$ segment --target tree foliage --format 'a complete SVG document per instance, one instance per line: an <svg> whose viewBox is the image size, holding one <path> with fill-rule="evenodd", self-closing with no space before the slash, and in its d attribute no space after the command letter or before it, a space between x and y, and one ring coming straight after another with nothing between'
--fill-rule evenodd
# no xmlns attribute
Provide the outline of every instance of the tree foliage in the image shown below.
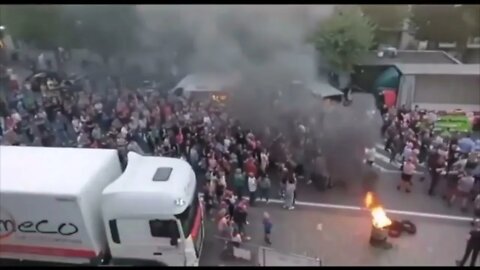
<svg viewBox="0 0 480 270"><path fill-rule="evenodd" d="M137 13L136 7L132 5L86 5L82 6L75 6L68 10L71 17L75 22L76 31L81 38L81 44L93 51L98 53L106 60L118 53L123 53L130 49L138 42L137 38L138 28L140 25L140 19Z"/></svg>
<svg viewBox="0 0 480 270"><path fill-rule="evenodd" d="M138 28L141 22L134 5L51 5L4 5L2 13L5 17L5 23L9 33L16 39L26 42L40 49L53 49L59 46L70 48L77 48L84 47L98 53L107 59L116 54L126 51L136 44Z"/></svg>
<svg viewBox="0 0 480 270"><path fill-rule="evenodd" d="M414 5L412 8L412 21L416 29L415 34L416 39L421 40L426 40L437 44L440 42L450 42L465 43L469 36L471 36L475 23L475 19L472 19L472 23L469 23L469 19L474 17L474 11L472 12L468 6L448 5Z"/></svg>
<svg viewBox="0 0 480 270"><path fill-rule="evenodd" d="M460 8L462 12L463 18L467 26L467 30L473 38L474 37L480 37L480 5L462 5Z"/></svg>
<svg viewBox="0 0 480 270"><path fill-rule="evenodd" d="M353 67L371 47L373 43L375 26L367 17L363 16L358 7L350 7L338 9L331 17L319 24L317 31L312 36L310 41L314 44L316 48L327 61L331 67L340 71L351 72Z"/></svg>
<svg viewBox="0 0 480 270"><path fill-rule="evenodd" d="M359 5L364 15L368 16L372 22L376 24L378 30L394 30L401 29L405 20L409 15L409 5Z"/></svg>
<svg viewBox="0 0 480 270"><path fill-rule="evenodd" d="M58 5L2 5L2 13L7 30L14 38L21 40L40 49L53 49L59 46L68 46L74 43L73 39L75 38L68 29L70 19L64 16L62 6Z"/></svg>
<svg viewBox="0 0 480 270"><path fill-rule="evenodd" d="M375 41L377 44L384 43L389 43L391 37L395 37L398 36L399 30L402 30L405 19L409 18L410 11L408 5L361 5L360 8L363 14L369 18L376 26L375 35Z"/></svg>

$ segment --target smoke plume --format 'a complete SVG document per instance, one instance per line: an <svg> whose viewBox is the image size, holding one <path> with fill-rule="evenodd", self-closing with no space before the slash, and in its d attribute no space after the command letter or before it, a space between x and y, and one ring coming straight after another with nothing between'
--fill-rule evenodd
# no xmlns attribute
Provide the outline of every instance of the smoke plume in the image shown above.
<svg viewBox="0 0 480 270"><path fill-rule="evenodd" d="M271 103L275 98L278 90L291 88L293 81L300 81L306 84L319 80L319 68L322 58L306 41L312 30L333 13L333 5L274 6L262 5L194 6L143 6L138 7L149 30L142 41L146 44L156 44L164 52L164 58L176 63L183 74L212 72L217 73L239 73L242 78L241 86L236 91L229 107L233 115L249 126L258 129L267 126L280 126L286 122L284 117L301 116L313 118L322 118L321 102L306 94L296 93L274 108ZM331 169L339 172L352 171L352 177L357 178L353 169L359 166L358 152L363 151L364 147L373 145L376 125L367 118L366 111L373 109L371 99L363 97L361 101L354 101L354 106L347 108L341 107L325 116L324 124L315 126L318 134L323 134L323 144L325 153L332 162ZM290 128L284 125L285 132ZM340 177L350 178L349 174Z"/></svg>

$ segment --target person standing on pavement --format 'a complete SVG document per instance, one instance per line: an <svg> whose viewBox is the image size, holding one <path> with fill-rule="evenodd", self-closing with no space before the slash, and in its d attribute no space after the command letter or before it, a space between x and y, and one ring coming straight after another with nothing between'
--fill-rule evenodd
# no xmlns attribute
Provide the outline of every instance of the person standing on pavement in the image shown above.
<svg viewBox="0 0 480 270"><path fill-rule="evenodd" d="M467 241L464 255L462 259L456 261L457 266L464 266L466 262L470 256L471 255L470 265L468 266L472 267L476 265L476 261L479 253L480 251L480 222L477 221L474 225L474 229L470 231L468 240Z"/></svg>
<svg viewBox="0 0 480 270"><path fill-rule="evenodd" d="M449 203L450 206L454 204L456 197L460 197L462 200L462 204L461 208L463 212L467 212L467 204L470 198L471 192L473 189L474 184L475 180L474 180L473 176L469 175L470 174L466 174L461 176L458 182L457 188L455 193L451 196Z"/></svg>
<svg viewBox="0 0 480 270"><path fill-rule="evenodd" d="M294 202L294 195L296 187L296 182L293 173L288 178L285 188L285 195L283 208L285 208L289 210L293 210L294 208L293 204Z"/></svg>
<svg viewBox="0 0 480 270"><path fill-rule="evenodd" d="M408 142L405 146L403 150L402 159L402 164L400 168L401 172L403 169L403 167L406 161L409 160L411 155L412 155L413 151L413 147L412 143Z"/></svg>
<svg viewBox="0 0 480 270"><path fill-rule="evenodd" d="M267 245L271 245L272 244L270 238L271 232L273 225L268 212L264 212L263 222L264 236L264 240Z"/></svg>
<svg viewBox="0 0 480 270"><path fill-rule="evenodd" d="M285 190L288 179L288 170L285 165L285 164L282 163L280 167L281 172L280 173L280 188L279 195L281 198L285 198Z"/></svg>
<svg viewBox="0 0 480 270"><path fill-rule="evenodd" d="M440 174L444 166L444 158L443 160L441 153L440 155L440 150L438 150L430 154L430 156L428 162L428 168L431 180L430 185L428 192L428 195L433 196L435 195L435 190L440 178Z"/></svg>
<svg viewBox="0 0 480 270"><path fill-rule="evenodd" d="M253 173L251 172L250 172L248 177L247 182L249 194L249 202L250 206L254 206L255 204L257 188L257 180Z"/></svg>
<svg viewBox="0 0 480 270"><path fill-rule="evenodd" d="M263 149L261 153L260 154L260 165L261 173L267 174L266 173L266 171L268 167L269 159L269 155L266 149Z"/></svg>
<svg viewBox="0 0 480 270"><path fill-rule="evenodd" d="M240 234L248 239L249 238L245 236L245 226L248 225L247 219L247 215L246 204L242 201L241 201L234 210L233 220L237 227Z"/></svg>
<svg viewBox="0 0 480 270"><path fill-rule="evenodd" d="M389 149L390 153L390 161L388 162L392 163L395 161L398 154L401 150L402 140L400 135L398 134L396 135L395 135Z"/></svg>
<svg viewBox="0 0 480 270"><path fill-rule="evenodd" d="M255 163L255 158L254 160L253 156L249 155L249 156L246 160L244 166L244 170L248 175L253 174L254 177L256 177L258 172L257 167Z"/></svg>
<svg viewBox="0 0 480 270"><path fill-rule="evenodd" d="M204 185L203 188L203 194L204 194L203 198L205 203L206 211L206 215L209 216L210 216L212 207L213 207L213 197L211 193L210 186L210 181L208 180L206 180Z"/></svg>
<svg viewBox="0 0 480 270"><path fill-rule="evenodd" d="M402 170L401 179L401 183L397 186L397 190L401 190L402 188L404 189L406 193L410 193L413 185L412 181L413 175L415 171L415 164L409 159L407 159L404 163Z"/></svg>
<svg viewBox="0 0 480 270"><path fill-rule="evenodd" d="M395 123L391 123L386 130L386 139L385 143L384 148L385 151L389 151L393 142L394 139L397 133L395 125Z"/></svg>
<svg viewBox="0 0 480 270"><path fill-rule="evenodd" d="M373 148L369 148L365 149L366 164L370 165L368 166L373 166L375 159L376 150L375 147L371 147Z"/></svg>
<svg viewBox="0 0 480 270"><path fill-rule="evenodd" d="M219 171L218 174L216 186L215 191L217 200L220 201L222 200L226 187L226 179L225 172L223 171Z"/></svg>
<svg viewBox="0 0 480 270"><path fill-rule="evenodd" d="M269 201L269 197L271 185L271 182L268 176L268 174L262 172L259 181L260 199L260 200L265 199L265 200L268 205Z"/></svg>
<svg viewBox="0 0 480 270"><path fill-rule="evenodd" d="M234 182L234 191L236 196L239 201L242 200L243 192L243 191L245 187L245 181L246 183L245 175L242 171L241 168L237 168L235 171L233 182Z"/></svg>

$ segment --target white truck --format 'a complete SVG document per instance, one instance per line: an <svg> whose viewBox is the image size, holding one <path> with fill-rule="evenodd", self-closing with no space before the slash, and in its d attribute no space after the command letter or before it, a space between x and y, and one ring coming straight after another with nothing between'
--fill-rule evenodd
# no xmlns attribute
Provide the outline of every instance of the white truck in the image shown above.
<svg viewBox="0 0 480 270"><path fill-rule="evenodd" d="M130 151L126 168L123 173L116 150L92 149L0 146L0 261L13 261L106 265L145 265L198 266L204 235L203 207L197 191L195 174L188 162L178 159L142 156Z"/></svg>

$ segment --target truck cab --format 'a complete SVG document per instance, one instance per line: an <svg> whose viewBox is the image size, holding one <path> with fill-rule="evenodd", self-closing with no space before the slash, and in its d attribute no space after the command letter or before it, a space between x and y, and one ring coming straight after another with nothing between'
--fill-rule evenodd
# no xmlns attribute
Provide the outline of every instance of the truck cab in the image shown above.
<svg viewBox="0 0 480 270"><path fill-rule="evenodd" d="M130 264L131 259L157 262L171 266L197 266L203 240L203 211L196 190L196 181L195 174L188 163L179 159L142 156L130 151L128 155L128 164L124 173L103 191L102 206L103 217L113 264Z"/></svg>
<svg viewBox="0 0 480 270"><path fill-rule="evenodd" d="M142 266L150 265L189 266L198 266L204 237L203 208L196 189L196 178L191 166L185 161L179 159L145 156L130 151L126 170L122 171L116 150L106 149L0 146L0 263L13 264L35 263L81 265L119 265Z"/></svg>

